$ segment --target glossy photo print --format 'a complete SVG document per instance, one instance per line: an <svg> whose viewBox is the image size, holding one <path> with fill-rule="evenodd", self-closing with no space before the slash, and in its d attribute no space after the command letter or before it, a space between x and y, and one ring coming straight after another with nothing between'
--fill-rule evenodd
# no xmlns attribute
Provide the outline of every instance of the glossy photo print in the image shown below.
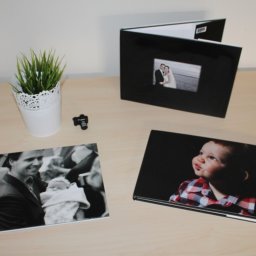
<svg viewBox="0 0 256 256"><path fill-rule="evenodd" d="M68 223L109 216L108 211L98 151L96 144L82 144L73 146L44 149L2 154L0 156L0 230L5 231L17 229L49 225Z"/></svg>
<svg viewBox="0 0 256 256"><path fill-rule="evenodd" d="M175 89L194 92L198 92L198 88L201 70L201 66L195 65L179 62L161 59L154 59L153 85L158 86L162 86L162 87Z"/></svg>
<svg viewBox="0 0 256 256"><path fill-rule="evenodd" d="M134 193L134 199L159 204L202 212L256 222L256 146L250 144L214 138L209 138L183 134L158 131L151 131L139 174Z"/></svg>

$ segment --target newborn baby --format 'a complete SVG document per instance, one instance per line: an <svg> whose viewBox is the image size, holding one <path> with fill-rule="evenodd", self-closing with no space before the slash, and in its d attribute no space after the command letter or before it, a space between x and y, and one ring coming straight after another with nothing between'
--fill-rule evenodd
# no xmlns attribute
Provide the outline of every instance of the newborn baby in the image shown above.
<svg viewBox="0 0 256 256"><path fill-rule="evenodd" d="M46 191L40 194L41 199L43 208L45 212L45 224L56 224L60 223L71 222L84 219L84 210L89 208L90 204L87 199L83 189L78 187L77 187L76 183L71 183L63 177L58 177L49 181Z"/></svg>

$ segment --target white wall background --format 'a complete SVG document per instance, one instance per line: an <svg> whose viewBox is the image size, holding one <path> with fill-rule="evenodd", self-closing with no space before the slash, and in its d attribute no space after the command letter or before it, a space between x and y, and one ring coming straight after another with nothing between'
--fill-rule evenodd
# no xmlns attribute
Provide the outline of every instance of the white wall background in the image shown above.
<svg viewBox="0 0 256 256"><path fill-rule="evenodd" d="M227 18L223 39L223 43L235 45L243 47L239 68L256 68L256 35L255 31L256 19L256 0L150 0L74 0L70 1L60 0L0 0L0 81L8 81L16 71L16 56L21 53L28 53L30 48L35 49L55 49L57 54L64 57L67 66L65 74L70 76L97 75L104 75L108 76L119 75L119 32L120 28L155 24L168 23L191 20L223 18Z"/></svg>

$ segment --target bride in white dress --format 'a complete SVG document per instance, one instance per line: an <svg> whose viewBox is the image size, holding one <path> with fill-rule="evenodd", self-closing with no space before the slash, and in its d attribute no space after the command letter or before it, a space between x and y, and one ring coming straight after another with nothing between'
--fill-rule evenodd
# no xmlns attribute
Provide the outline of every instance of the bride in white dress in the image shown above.
<svg viewBox="0 0 256 256"><path fill-rule="evenodd" d="M164 80L161 84L165 87L172 88L177 88L176 85L176 81L174 76L170 68L168 67L170 66L165 66L164 71Z"/></svg>

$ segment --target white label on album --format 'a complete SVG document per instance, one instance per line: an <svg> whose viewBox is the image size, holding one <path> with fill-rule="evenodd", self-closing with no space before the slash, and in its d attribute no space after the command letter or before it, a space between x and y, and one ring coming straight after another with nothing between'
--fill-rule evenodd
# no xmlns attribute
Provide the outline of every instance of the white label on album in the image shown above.
<svg viewBox="0 0 256 256"><path fill-rule="evenodd" d="M205 33L207 30L207 26L205 26L203 27L197 28L196 30L196 34Z"/></svg>

